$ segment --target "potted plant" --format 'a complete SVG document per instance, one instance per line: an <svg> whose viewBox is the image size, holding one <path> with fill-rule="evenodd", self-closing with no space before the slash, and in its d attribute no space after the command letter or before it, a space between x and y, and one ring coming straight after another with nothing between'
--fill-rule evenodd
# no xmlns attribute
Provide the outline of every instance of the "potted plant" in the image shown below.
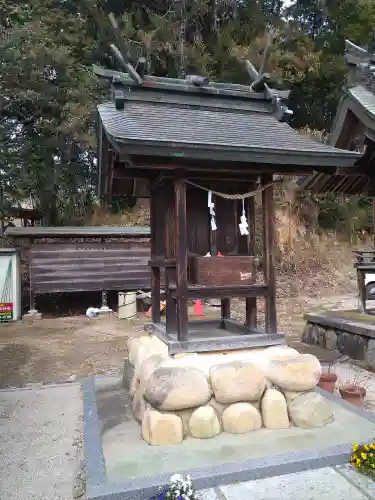
<svg viewBox="0 0 375 500"><path fill-rule="evenodd" d="M337 374L331 371L332 367L330 364L327 372L322 373L319 381L318 386L319 387L324 390L331 393L334 393L335 387L337 380Z"/></svg>
<svg viewBox="0 0 375 500"><path fill-rule="evenodd" d="M365 387L366 385L366 377L361 375L360 371L357 367L353 367L352 373L350 373L348 381L344 382L339 389L340 394L342 399L352 404L359 406L363 405L364 400L367 392Z"/></svg>
<svg viewBox="0 0 375 500"><path fill-rule="evenodd" d="M359 406L363 404L364 399L366 395L366 388L353 384L345 384L339 390L342 399L352 404Z"/></svg>

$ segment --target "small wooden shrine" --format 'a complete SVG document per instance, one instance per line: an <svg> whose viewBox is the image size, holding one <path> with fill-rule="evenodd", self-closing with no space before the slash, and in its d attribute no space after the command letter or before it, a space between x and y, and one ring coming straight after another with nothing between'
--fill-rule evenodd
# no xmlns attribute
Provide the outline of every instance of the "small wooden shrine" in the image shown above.
<svg viewBox="0 0 375 500"><path fill-rule="evenodd" d="M121 190L121 183L130 179L147 184L149 190L151 215L152 330L168 344L170 352L198 352L266 346L283 343L284 339L277 331L276 304L274 186L281 176L312 173L316 171L334 173L340 167L353 168L358 155L309 140L284 123L291 113L283 103L289 93L269 88L269 74L259 74L248 60L243 65L253 80L250 86L210 82L208 78L195 75L183 79L161 78L145 75L143 60L138 61L137 70L115 46L111 48L125 73L94 67L94 73L111 81L112 99L98 107L100 197L109 200L113 192ZM189 300L221 298L221 320L188 321ZM245 298L245 324L232 320L230 302L233 297ZM256 209L255 196L258 192L261 198L262 218L262 237L256 242ZM257 304L259 297L265 301L265 329L258 328ZM166 321L162 322L160 312L160 289L162 285L166 296Z"/></svg>

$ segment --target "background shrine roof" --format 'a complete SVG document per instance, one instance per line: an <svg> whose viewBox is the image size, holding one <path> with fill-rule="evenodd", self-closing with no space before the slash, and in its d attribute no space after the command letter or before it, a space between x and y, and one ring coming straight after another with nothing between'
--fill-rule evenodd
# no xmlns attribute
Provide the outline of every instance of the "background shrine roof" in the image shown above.
<svg viewBox="0 0 375 500"><path fill-rule="evenodd" d="M100 120L107 137L115 149L125 154L147 154L146 149L149 148L149 154L165 156L182 156L194 158L229 159L238 161L333 167L352 166L358 158L358 154L313 141L295 131L287 124L279 121L275 115L275 105L261 93L249 91L249 87L241 85L213 84L209 92L206 87L196 87L182 83L175 84L173 88L165 87L168 79L163 79L159 83L148 85L146 80L143 85L135 85L129 80L115 83L114 93L119 90L120 83L123 110L118 108L113 101L98 106Z"/></svg>
<svg viewBox="0 0 375 500"><path fill-rule="evenodd" d="M345 62L349 69L348 82L347 87L339 104L331 132L329 141L332 146L336 144L346 120L349 111L353 112L364 126L371 130L375 130L375 55L370 51L364 48L357 46L350 41L346 41L346 45Z"/></svg>
<svg viewBox="0 0 375 500"><path fill-rule="evenodd" d="M334 146L338 143L343 130L354 128L349 119L350 113L354 114L356 118L363 126L365 136L375 142L375 56L372 51L358 46L347 40L346 44L345 63L349 67L348 84L339 103L329 139L329 145ZM330 192L353 195L364 194L368 193L371 186L368 176L361 171L358 175L336 175L317 173L307 176L302 176L296 180L299 188L309 190L315 193Z"/></svg>

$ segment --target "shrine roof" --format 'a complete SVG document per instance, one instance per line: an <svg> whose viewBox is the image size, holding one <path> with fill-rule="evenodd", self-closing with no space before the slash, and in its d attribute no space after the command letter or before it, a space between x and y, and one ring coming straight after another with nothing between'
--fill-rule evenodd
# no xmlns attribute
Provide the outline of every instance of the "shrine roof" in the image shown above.
<svg viewBox="0 0 375 500"><path fill-rule="evenodd" d="M375 142L375 56L374 51L356 45L346 39L345 63L349 69L347 85L340 100L329 138L329 145L334 146L339 145L346 148L360 150L362 155L358 171L353 171L355 175L337 175L325 173L317 173L300 177L297 182L300 190L305 189L315 193L330 192L351 195L368 194L372 188L367 172L368 168L372 168L373 162L372 153ZM372 148L366 152L366 148L368 143L372 143Z"/></svg>
<svg viewBox="0 0 375 500"><path fill-rule="evenodd" d="M158 79L154 77L144 81L142 85L134 85L130 79L122 79L114 82L114 100L98 106L101 127L108 139L116 150L125 154L147 154L180 157L240 161L315 167L351 167L359 157L357 153L340 149L321 143L316 142L298 133L278 117L274 100L269 99L263 92L251 92L248 86L210 83L207 87L195 87L175 79ZM279 97L285 96L282 90Z"/></svg>

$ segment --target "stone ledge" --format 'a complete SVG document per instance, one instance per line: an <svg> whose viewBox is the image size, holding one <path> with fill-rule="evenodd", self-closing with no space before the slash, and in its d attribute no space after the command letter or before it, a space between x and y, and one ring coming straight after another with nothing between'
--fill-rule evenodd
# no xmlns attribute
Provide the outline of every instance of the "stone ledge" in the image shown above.
<svg viewBox="0 0 375 500"><path fill-rule="evenodd" d="M366 335L354 333L352 326L347 323L341 322L335 323L333 319L326 321L324 325L322 319L327 320L327 317L316 315L305 315L309 319L306 324L302 336L302 342L309 345L315 345L328 350L346 355L355 360L363 361L371 368L375 369L375 338L372 338L372 335Z"/></svg>
<svg viewBox="0 0 375 500"><path fill-rule="evenodd" d="M357 321L353 319L347 318L340 316L340 312L339 310L335 316L335 311L333 311L329 314L306 313L304 317L308 323L313 323L330 328L344 331L350 333L375 339L375 324ZM375 315L374 320L375 322Z"/></svg>

